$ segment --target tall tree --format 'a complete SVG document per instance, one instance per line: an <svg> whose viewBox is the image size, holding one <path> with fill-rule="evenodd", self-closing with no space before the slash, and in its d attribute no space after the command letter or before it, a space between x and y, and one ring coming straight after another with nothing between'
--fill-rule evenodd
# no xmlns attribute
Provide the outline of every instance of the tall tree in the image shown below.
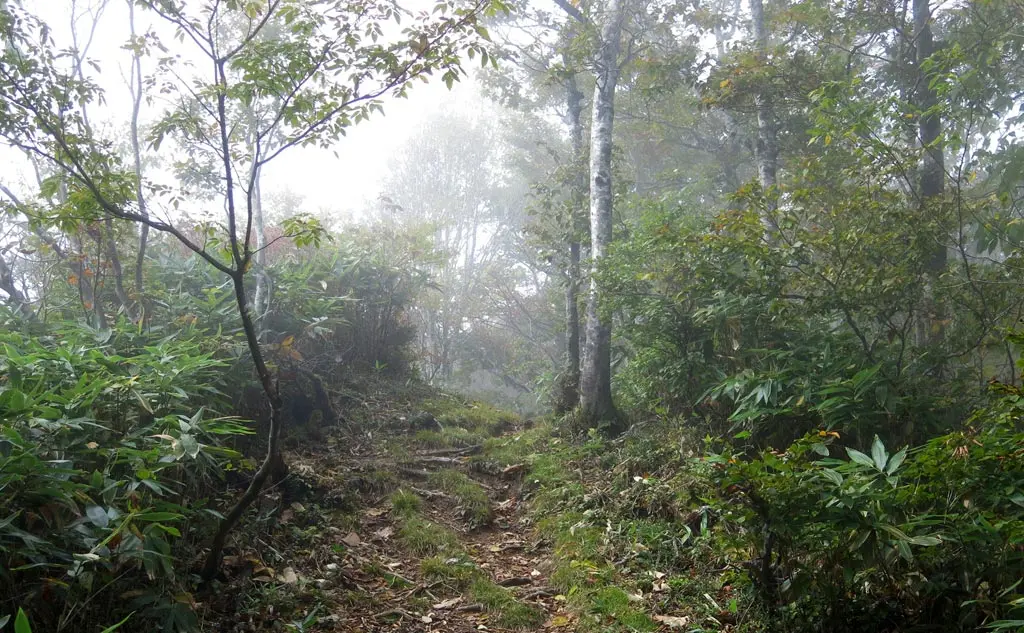
<svg viewBox="0 0 1024 633"><path fill-rule="evenodd" d="M591 248L590 268L591 276L586 315L586 339L583 353L580 386L580 411L582 419L588 426L606 425L611 434L622 430L621 421L614 405L611 388L611 323L601 310L601 287L598 275L613 235L613 202L612 159L615 94L620 72L619 58L626 0L608 0L604 8L594 63L595 85L592 106L590 149L590 226Z"/></svg>
<svg viewBox="0 0 1024 633"><path fill-rule="evenodd" d="M769 194L769 200L774 199L773 189L777 186L778 132L770 91L771 87L770 82L764 80L754 96L757 120L757 130L756 157L759 182L763 191ZM755 52L760 63L767 64L769 45L769 31L764 9L763 0L750 0L751 18ZM770 230L773 226L770 210L774 205L769 202L769 212L765 220L766 227Z"/></svg>
<svg viewBox="0 0 1024 633"><path fill-rule="evenodd" d="M922 162L920 168L919 194L922 206L926 208L935 203L943 195L945 184L945 166L944 153L940 138L942 133L942 121L937 106L937 94L932 82L933 73L928 71L928 65L936 50L931 26L932 16L930 0L913 0L914 39L916 46L916 64L917 70L916 85L917 105L919 112L919 143L922 150ZM947 258L946 244L940 243L935 246L929 265L929 270L935 277L945 269Z"/></svg>

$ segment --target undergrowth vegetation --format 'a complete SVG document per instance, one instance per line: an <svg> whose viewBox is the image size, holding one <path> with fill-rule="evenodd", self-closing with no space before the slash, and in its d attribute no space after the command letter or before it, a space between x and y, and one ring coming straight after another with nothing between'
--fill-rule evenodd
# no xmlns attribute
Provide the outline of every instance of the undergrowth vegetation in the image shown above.
<svg viewBox="0 0 1024 633"><path fill-rule="evenodd" d="M495 442L485 456L502 464L526 462L530 467L523 480L538 533L551 543L554 555L551 582L580 613L580 630L613 631L656 630L665 617L692 630L817 631L911 630L916 627L940 625L944 630L1016 630L1021 616L1020 570L1024 567L1024 512L1020 391L1003 385L990 404L978 410L958 429L914 447L892 448L876 437L863 452L846 444L838 431L814 431L785 449L750 450L745 434L731 442L699 435L691 428L668 420L652 421L611 442L594 433L580 441L560 434L561 425L541 427Z"/></svg>

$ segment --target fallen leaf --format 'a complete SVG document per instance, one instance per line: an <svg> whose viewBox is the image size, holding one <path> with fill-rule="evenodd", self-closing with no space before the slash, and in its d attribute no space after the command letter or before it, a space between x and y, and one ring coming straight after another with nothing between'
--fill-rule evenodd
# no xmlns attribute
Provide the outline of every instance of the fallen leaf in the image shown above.
<svg viewBox="0 0 1024 633"><path fill-rule="evenodd" d="M393 529L389 526L385 526L374 533L376 537L380 539L385 541L389 539L393 534Z"/></svg>
<svg viewBox="0 0 1024 633"><path fill-rule="evenodd" d="M673 616L655 615L653 619L666 625L670 628L683 628L687 626L690 618L683 616Z"/></svg>
<svg viewBox="0 0 1024 633"><path fill-rule="evenodd" d="M544 624L544 628L560 627L564 627L570 625L570 620L567 616L563 615L554 616Z"/></svg>
<svg viewBox="0 0 1024 633"><path fill-rule="evenodd" d="M530 572L531 577L535 578L540 576L541 572L535 569Z"/></svg>
<svg viewBox="0 0 1024 633"><path fill-rule="evenodd" d="M99 447L98 443L94 442L87 442L86 447L90 449L95 449Z"/></svg>
<svg viewBox="0 0 1024 633"><path fill-rule="evenodd" d="M343 543L350 547L354 547L360 545L361 541L359 536L354 532L350 532L348 535L341 539Z"/></svg>
<svg viewBox="0 0 1024 633"><path fill-rule="evenodd" d="M294 584L298 582L298 577L296 573L293 568L287 566L282 572L277 579L282 582L286 584Z"/></svg>
<svg viewBox="0 0 1024 633"><path fill-rule="evenodd" d="M425 615L420 617L420 621L426 624L429 624L433 622L432 618L428 615Z"/></svg>
<svg viewBox="0 0 1024 633"><path fill-rule="evenodd" d="M443 610L448 609L462 601L462 596L458 596L443 601L432 606L433 609L438 610Z"/></svg>

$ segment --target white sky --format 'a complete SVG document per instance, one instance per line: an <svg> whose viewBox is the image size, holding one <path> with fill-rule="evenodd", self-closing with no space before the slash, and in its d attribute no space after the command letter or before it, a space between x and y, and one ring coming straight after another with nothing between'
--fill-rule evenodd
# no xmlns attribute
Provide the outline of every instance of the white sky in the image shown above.
<svg viewBox="0 0 1024 633"><path fill-rule="evenodd" d="M321 214L337 220L351 219L377 197L391 157L433 115L440 111L479 112L485 102L478 94L472 75L478 63L470 62L465 65L471 76L458 83L451 92L438 79L426 84L415 82L408 99L384 99L384 113L352 127L330 150L295 147L273 161L263 172L262 188L265 200L285 189L300 195L305 199L304 210ZM93 76L106 92L106 104L90 106L90 114L97 129L126 130L131 113L131 100L127 80L131 62L130 53L120 48L129 40L128 11L125 0L110 0L100 20L88 56L100 64L101 74ZM58 46L70 46L71 0L24 0L25 8L46 20L53 30ZM30 166L13 151L0 150L0 160L7 166L0 175L0 182L27 195L36 187ZM136 9L136 32L142 34L153 24L157 24L161 33L168 32L162 21L148 11ZM90 4L98 6L99 0L78 0L81 18L79 22L80 41L84 44L91 19L86 11ZM142 124L153 121L159 113L158 103L149 108L143 104ZM144 59L143 73L152 70L153 61ZM169 35L165 39L169 45L173 41Z"/></svg>

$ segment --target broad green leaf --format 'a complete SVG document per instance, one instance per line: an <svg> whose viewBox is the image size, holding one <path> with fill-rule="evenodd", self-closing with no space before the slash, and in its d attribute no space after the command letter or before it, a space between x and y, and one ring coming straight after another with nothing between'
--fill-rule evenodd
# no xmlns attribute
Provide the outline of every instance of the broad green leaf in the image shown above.
<svg viewBox="0 0 1024 633"><path fill-rule="evenodd" d="M832 483L837 486L841 486L843 482L843 477L839 473L834 470L830 469L824 469L821 474L826 477Z"/></svg>
<svg viewBox="0 0 1024 633"><path fill-rule="evenodd" d="M872 459L865 454L854 449L846 448L848 455L852 461L865 466L874 467L874 463Z"/></svg>
<svg viewBox="0 0 1024 633"><path fill-rule="evenodd" d="M179 442L182 450L192 458L196 458L200 451L201 446L192 434L182 434L179 439Z"/></svg>
<svg viewBox="0 0 1024 633"><path fill-rule="evenodd" d="M888 454L882 442L879 437L875 434L871 449L874 466L880 471L884 471L888 460Z"/></svg>
<svg viewBox="0 0 1024 633"><path fill-rule="evenodd" d="M898 528L894 526L886 524L877 526L882 530L888 533L898 541L909 542L912 540L908 535Z"/></svg>
<svg viewBox="0 0 1024 633"><path fill-rule="evenodd" d="M91 523L96 526L102 528L106 528L109 524L109 517L105 509L97 505L91 505L86 507L86 514Z"/></svg>
<svg viewBox="0 0 1024 633"><path fill-rule="evenodd" d="M890 458L886 467L886 474L892 476L905 460L907 455L907 448L904 447Z"/></svg>

